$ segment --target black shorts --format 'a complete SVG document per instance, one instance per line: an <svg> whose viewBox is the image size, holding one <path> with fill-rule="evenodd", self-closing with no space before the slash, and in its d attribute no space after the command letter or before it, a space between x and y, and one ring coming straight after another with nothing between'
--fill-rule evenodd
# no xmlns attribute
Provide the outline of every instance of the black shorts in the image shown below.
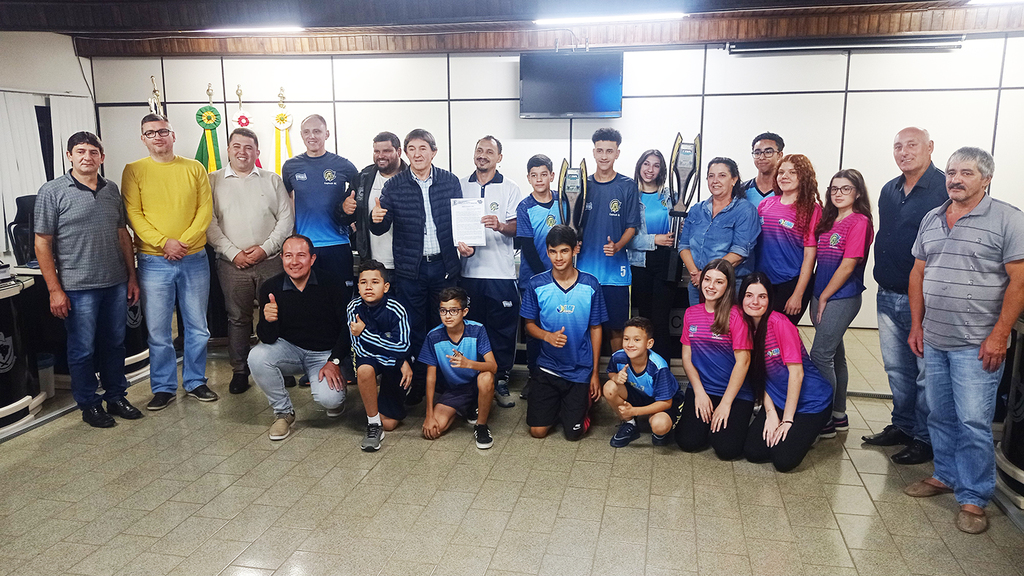
<svg viewBox="0 0 1024 576"><path fill-rule="evenodd" d="M476 380L457 386L448 385L439 374L436 382L434 400L435 404L441 404L453 408L457 414L463 417L470 417L473 413L474 409L478 407L479 391Z"/></svg>
<svg viewBox="0 0 1024 576"><path fill-rule="evenodd" d="M591 405L589 383L574 383L540 369L535 372L529 391L526 420L529 427L550 427L561 422L567 439L578 440L589 427L589 409Z"/></svg>
<svg viewBox="0 0 1024 576"><path fill-rule="evenodd" d="M628 320L630 311L630 286L618 286L602 285L602 291L608 316L608 320L602 325L605 329L612 330L623 330L626 321Z"/></svg>
<svg viewBox="0 0 1024 576"><path fill-rule="evenodd" d="M682 414L682 408L684 397L683 392L677 392L675 396L671 399L671 404L669 408L663 411L670 417L673 429L679 421ZM651 398L642 394L629 384L626 385L627 393L626 401L634 407L647 406L654 402Z"/></svg>
<svg viewBox="0 0 1024 576"><path fill-rule="evenodd" d="M378 410L380 414L395 420L404 420L407 415L407 410L405 402L407 391L401 385L401 362L394 366L384 366L373 357L358 357L356 361L357 371L360 366L367 365L373 367L376 373L380 378L380 384L378 396Z"/></svg>

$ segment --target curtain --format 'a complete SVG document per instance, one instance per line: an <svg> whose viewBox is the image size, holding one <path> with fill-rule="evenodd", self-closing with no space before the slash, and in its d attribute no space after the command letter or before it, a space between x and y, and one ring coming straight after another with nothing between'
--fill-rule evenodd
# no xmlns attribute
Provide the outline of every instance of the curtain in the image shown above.
<svg viewBox="0 0 1024 576"><path fill-rule="evenodd" d="M2 194L4 237L4 249L9 250L9 240L6 233L7 224L14 219L16 212L15 198L26 195L34 195L45 182L46 178L35 108L36 97L31 94L0 92L0 194Z"/></svg>
<svg viewBox="0 0 1024 576"><path fill-rule="evenodd" d="M68 139L71 135L81 131L96 133L96 121L95 110L92 100L87 97L49 96L53 139L54 171L55 176L65 173L71 168L66 155L66 147Z"/></svg>

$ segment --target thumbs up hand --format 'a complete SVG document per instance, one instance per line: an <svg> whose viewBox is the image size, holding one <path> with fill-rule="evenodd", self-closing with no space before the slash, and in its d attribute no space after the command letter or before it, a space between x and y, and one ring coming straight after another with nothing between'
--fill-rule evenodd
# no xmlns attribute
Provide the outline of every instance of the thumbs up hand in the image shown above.
<svg viewBox="0 0 1024 576"><path fill-rule="evenodd" d="M356 207L355 191L352 191L342 204L342 208L345 214L351 215L355 213Z"/></svg>
<svg viewBox="0 0 1024 576"><path fill-rule="evenodd" d="M264 317L269 322L276 322L278 319L278 306L274 295L272 292L269 296L269 303L265 304L264 309Z"/></svg>
<svg viewBox="0 0 1024 576"><path fill-rule="evenodd" d="M353 337L358 337L362 332L365 328L365 324L360 318L357 313L355 316L355 321L350 323L350 331Z"/></svg>
<svg viewBox="0 0 1024 576"><path fill-rule="evenodd" d="M625 385L628 381L628 367L623 365L623 369L611 376L611 380L620 385Z"/></svg>
<svg viewBox="0 0 1024 576"><path fill-rule="evenodd" d="M566 328L564 326L555 332L549 332L545 340L550 344L558 348L564 347L567 341L567 338L564 333Z"/></svg>
<svg viewBox="0 0 1024 576"><path fill-rule="evenodd" d="M603 248L605 255L610 257L615 255L617 251L615 243L612 240L610 236L607 236L607 242Z"/></svg>
<svg viewBox="0 0 1024 576"><path fill-rule="evenodd" d="M387 210L381 207L380 198L376 198L375 201L375 205L371 212L371 219L373 223L378 223L382 222L384 218L387 213Z"/></svg>

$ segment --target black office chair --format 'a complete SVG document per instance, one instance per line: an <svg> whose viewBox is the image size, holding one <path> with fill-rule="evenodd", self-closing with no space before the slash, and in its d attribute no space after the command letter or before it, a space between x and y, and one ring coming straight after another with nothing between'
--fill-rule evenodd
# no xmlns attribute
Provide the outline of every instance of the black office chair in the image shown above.
<svg viewBox="0 0 1024 576"><path fill-rule="evenodd" d="M12 251L18 265L23 265L36 259L34 248L34 235L33 224L36 195L27 195L16 198L17 211L14 220L7 225L7 233L12 246Z"/></svg>

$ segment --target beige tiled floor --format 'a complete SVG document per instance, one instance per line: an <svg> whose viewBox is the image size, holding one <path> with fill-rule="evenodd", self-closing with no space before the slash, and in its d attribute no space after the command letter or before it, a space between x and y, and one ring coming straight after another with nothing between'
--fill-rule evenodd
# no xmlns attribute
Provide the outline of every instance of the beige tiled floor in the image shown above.
<svg viewBox="0 0 1024 576"><path fill-rule="evenodd" d="M496 409L491 422L496 444L490 451L477 451L465 423L434 443L419 437L422 405L402 428L388 435L381 451L370 455L357 450L364 420L356 398L340 420L330 420L311 402L307 389L292 389L298 412L297 433L285 442L271 443L265 434L273 416L258 389L237 397L226 394L229 371L221 359L210 362L211 386L224 396L214 405L181 398L165 411L106 430L90 429L75 413L0 445L0 574L174 575L521 574L563 575L608 574L1020 574L1024 569L1024 536L992 505L990 532L976 537L959 533L951 523L956 507L951 496L918 501L903 495L900 488L929 474L931 466L895 467L886 458L893 450L865 449L858 438L885 425L891 406L880 400L850 399L851 431L817 445L796 472L778 475L769 465L718 461L708 452L690 455L671 448L652 448L646 437L621 450L607 446L616 424L606 407L597 412L595 429L580 443L568 443L558 435L539 441L526 435L523 401L512 409ZM852 365L851 389L886 389L873 331L851 331L846 341ZM132 388L129 399L141 405L149 398L146 383Z"/></svg>

